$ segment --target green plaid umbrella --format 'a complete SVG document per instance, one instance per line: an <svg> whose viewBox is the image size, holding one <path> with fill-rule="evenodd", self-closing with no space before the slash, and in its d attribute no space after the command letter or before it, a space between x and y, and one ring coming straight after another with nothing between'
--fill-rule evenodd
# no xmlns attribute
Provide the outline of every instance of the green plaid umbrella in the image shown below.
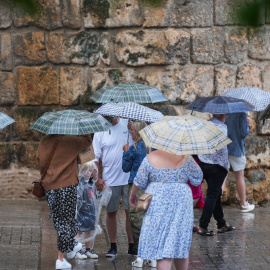
<svg viewBox="0 0 270 270"><path fill-rule="evenodd" d="M0 113L0 130L9 125L15 122L15 120L5 114L1 112Z"/></svg>
<svg viewBox="0 0 270 270"><path fill-rule="evenodd" d="M37 120L30 128L46 134L76 135L81 135L94 133L108 130L112 126L105 118L100 115L91 113L87 111L79 110L61 110L63 111L50 112L46 113Z"/></svg>
<svg viewBox="0 0 270 270"><path fill-rule="evenodd" d="M90 98L97 103L117 103L124 102L145 103L154 103L167 101L167 98L157 89L151 86L135 83L124 83L114 86L104 87L95 92Z"/></svg>

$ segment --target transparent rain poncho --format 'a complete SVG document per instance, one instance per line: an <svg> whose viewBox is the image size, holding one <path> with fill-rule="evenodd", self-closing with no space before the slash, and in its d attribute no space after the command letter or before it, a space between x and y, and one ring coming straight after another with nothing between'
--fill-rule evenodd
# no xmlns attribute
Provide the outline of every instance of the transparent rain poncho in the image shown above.
<svg viewBox="0 0 270 270"><path fill-rule="evenodd" d="M98 178L98 169L94 161L91 161L86 163L79 165L79 184L77 188L77 206L76 217L80 225L79 234L75 237L79 242L83 243L91 241L91 248L93 248L94 242L96 235L102 233L102 230L98 223L99 223L100 214L102 207L107 205L111 197L111 188L105 186L102 192L97 192L95 183Z"/></svg>

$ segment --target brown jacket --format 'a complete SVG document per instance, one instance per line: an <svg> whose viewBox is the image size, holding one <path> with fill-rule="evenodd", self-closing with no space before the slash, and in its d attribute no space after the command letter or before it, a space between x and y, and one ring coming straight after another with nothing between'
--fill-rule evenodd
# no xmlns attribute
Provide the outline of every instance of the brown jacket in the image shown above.
<svg viewBox="0 0 270 270"><path fill-rule="evenodd" d="M41 175L44 170L55 142L60 136L60 140L59 142L46 174L43 180L43 185L45 190L52 190L61 188L73 185L78 183L78 156L80 152L91 145L92 141L90 135L77 136L71 135L48 135L43 138L40 142L38 150L38 157Z"/></svg>

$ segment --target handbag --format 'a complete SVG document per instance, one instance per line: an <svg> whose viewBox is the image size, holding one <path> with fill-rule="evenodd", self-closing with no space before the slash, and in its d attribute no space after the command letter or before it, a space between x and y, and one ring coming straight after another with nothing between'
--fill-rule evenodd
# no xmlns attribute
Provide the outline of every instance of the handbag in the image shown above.
<svg viewBox="0 0 270 270"><path fill-rule="evenodd" d="M156 189L153 194L148 194L146 193L140 196L138 199L136 210L138 212L146 212L149 207L150 204L153 196L156 192L159 187L167 178L170 174L172 172L173 168L169 171L169 172L164 178L162 182L160 183ZM185 160L186 157L179 162L182 162L182 160L184 164ZM178 162L176 166L177 168L178 164Z"/></svg>
<svg viewBox="0 0 270 270"><path fill-rule="evenodd" d="M56 149L57 146L59 142L60 138L55 142L55 143L51 152L48 160L44 171L40 179L38 179L32 182L32 184L34 184L32 191L32 194L38 198L41 198L46 195L45 194L44 188L42 184L42 180L43 180L47 172L47 170L49 166Z"/></svg>

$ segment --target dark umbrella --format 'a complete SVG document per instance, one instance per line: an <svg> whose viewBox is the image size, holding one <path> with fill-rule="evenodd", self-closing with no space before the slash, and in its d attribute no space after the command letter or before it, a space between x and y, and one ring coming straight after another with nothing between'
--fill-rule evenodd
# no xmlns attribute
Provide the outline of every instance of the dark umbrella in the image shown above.
<svg viewBox="0 0 270 270"><path fill-rule="evenodd" d="M187 109L189 110L214 114L222 114L235 113L242 112L251 111L255 108L252 105L247 102L243 100L225 96L214 96L212 97L207 97L201 98L195 101L186 108Z"/></svg>
<svg viewBox="0 0 270 270"><path fill-rule="evenodd" d="M269 104L266 109L262 112L261 113L259 116L258 120L263 120L264 123L266 119L270 119L270 104Z"/></svg>

